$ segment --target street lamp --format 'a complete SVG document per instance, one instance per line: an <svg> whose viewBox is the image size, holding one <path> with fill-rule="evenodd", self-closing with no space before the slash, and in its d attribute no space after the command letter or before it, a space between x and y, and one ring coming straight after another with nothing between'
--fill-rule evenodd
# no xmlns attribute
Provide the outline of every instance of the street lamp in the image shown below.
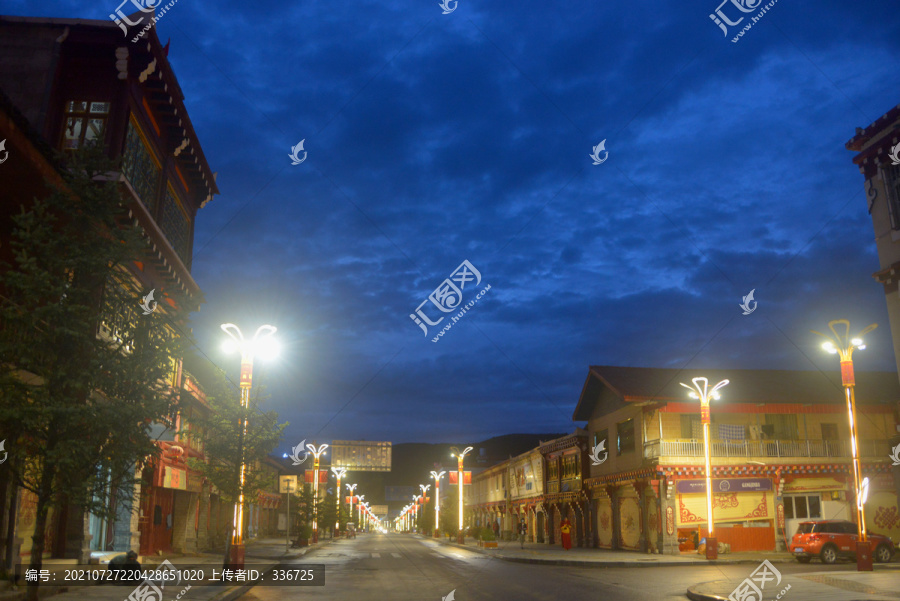
<svg viewBox="0 0 900 601"><path fill-rule="evenodd" d="M223 343L223 348L226 352L241 351L241 369L239 382L241 406L243 410L239 426L239 440L240 460L238 501L235 507L233 519L233 530L227 564L234 569L242 569L244 565L243 519L244 499L244 487L246 475L246 468L244 460L244 442L247 426L247 412L249 404L249 395L252 384L252 371L254 354L264 358L274 357L278 351L277 343L272 337L278 328L270 325L263 325L258 328L250 341L245 340L240 330L235 324L227 323L219 326L231 338Z"/></svg>
<svg viewBox="0 0 900 601"><path fill-rule="evenodd" d="M451 457L457 457L458 461L458 478L459 500L459 528L457 538L458 544L464 544L463 523L463 502L464 469L463 464L465 455L472 451L474 447L468 446L461 453L457 447L451 447L452 452Z"/></svg>
<svg viewBox="0 0 900 601"><path fill-rule="evenodd" d="M348 516L351 521L352 519L353 508L354 498L354 491L357 486L356 482L352 485L348 483L346 486L350 494L350 507Z"/></svg>
<svg viewBox="0 0 900 601"><path fill-rule="evenodd" d="M846 319L829 321L828 325L834 337L815 331L811 331L827 339L821 347L831 354L840 354L841 375L847 404L855 491L858 530L857 557L857 571L872 571L871 550L867 537L865 522L864 504L868 495L869 478L861 479L861 468L858 447L858 436L855 401L855 381L852 357L854 347L864 351L866 347L861 337L876 328L877 324L871 324L854 337L850 338L850 323ZM834 324L841 324L845 327L843 334L838 333Z"/></svg>
<svg viewBox="0 0 900 601"><path fill-rule="evenodd" d="M358 528L361 532L362 528L362 506L365 495L358 495L356 499L357 503L358 517Z"/></svg>
<svg viewBox="0 0 900 601"><path fill-rule="evenodd" d="M313 518L313 543L318 543L318 503L319 501L318 494L319 472L320 458L329 445L323 444L317 448L314 444L307 444L306 447L314 457L314 495Z"/></svg>
<svg viewBox="0 0 900 601"><path fill-rule="evenodd" d="M721 397L716 391L730 383L727 379L721 381L710 390L708 388L708 380L704 377L692 378L693 387L680 382L682 386L691 390L689 396L694 399L699 398L701 402L701 419L703 427L706 475L706 488L708 523L708 531L706 539L706 558L710 560L717 559L717 542L714 532L714 524L712 504L712 491L710 457L709 432L710 417L709 402L710 398L717 400Z"/></svg>
<svg viewBox="0 0 900 601"><path fill-rule="evenodd" d="M347 472L346 468L342 467L332 467L331 469L337 478L337 482L336 491L337 489L336 500L337 512L335 529L334 532L335 534L340 528L340 514L341 506L340 502L341 486L341 479ZM334 537L333 533L332 539Z"/></svg>
<svg viewBox="0 0 900 601"><path fill-rule="evenodd" d="M423 500L422 505L422 509L424 513L427 505L427 495L426 497L427 492L430 488L430 485L424 485L420 484L419 486L422 492L422 498ZM423 527L423 535L424 533L424 525Z"/></svg>
<svg viewBox="0 0 900 601"><path fill-rule="evenodd" d="M432 478L435 480L435 488L436 490L435 495L436 499L435 504L435 523L434 538L440 538L440 499L439 486L441 477L446 473L442 469L439 473L435 471L431 471Z"/></svg>

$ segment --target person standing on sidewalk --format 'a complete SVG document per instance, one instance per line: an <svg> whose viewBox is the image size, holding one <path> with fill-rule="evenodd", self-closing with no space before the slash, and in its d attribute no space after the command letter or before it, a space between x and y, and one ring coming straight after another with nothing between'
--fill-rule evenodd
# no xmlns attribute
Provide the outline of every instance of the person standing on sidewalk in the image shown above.
<svg viewBox="0 0 900 601"><path fill-rule="evenodd" d="M572 548L571 536L571 532L572 526L570 521L565 517L560 524L560 529L562 544L564 550L568 550Z"/></svg>
<svg viewBox="0 0 900 601"><path fill-rule="evenodd" d="M521 517L520 523L518 529L518 536L520 544L520 548L524 549L524 544L526 535L527 527L525 519Z"/></svg>

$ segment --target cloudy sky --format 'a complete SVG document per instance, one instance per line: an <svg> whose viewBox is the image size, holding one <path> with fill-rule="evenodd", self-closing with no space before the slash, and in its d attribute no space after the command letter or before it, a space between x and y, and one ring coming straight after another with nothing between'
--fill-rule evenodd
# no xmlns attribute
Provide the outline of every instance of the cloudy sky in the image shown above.
<svg viewBox="0 0 900 601"><path fill-rule="evenodd" d="M278 361L256 367L254 382L268 385L269 406L290 422L287 444L305 438L472 442L503 433L571 431L571 416L590 364L684 368L686 380L708 368L772 368L838 370L809 329L823 330L830 319L847 318L857 327L880 323L857 360L857 370L895 370L883 290L870 276L879 267L861 177L844 142L900 101L900 15L895 2L778 2L739 39L731 41L755 10L726 35L709 17L720 0L622 3L450 0L446 15L437 0L370 2L179 0L157 24L195 127L222 193L197 215L193 272L208 301L192 322L203 352L223 367L237 362L219 351L219 323L233 321L248 331L265 322L277 325L284 350ZM1 13L107 20L118 0L4 0ZM463 305L491 287L436 343L431 341L451 319L428 298L466 260L482 277L461 289ZM426 333L409 317L425 301L421 312L433 322ZM739 303L753 289L758 309L744 317ZM307 159L293 166L288 153L303 139ZM721 11L733 22L743 15L730 1ZM588 155L604 139L601 165Z"/></svg>

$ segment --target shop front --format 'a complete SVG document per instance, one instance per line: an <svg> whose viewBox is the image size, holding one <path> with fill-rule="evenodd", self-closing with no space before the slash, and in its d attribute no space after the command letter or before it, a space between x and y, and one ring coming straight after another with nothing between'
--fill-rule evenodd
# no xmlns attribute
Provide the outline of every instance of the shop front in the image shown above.
<svg viewBox="0 0 900 601"><path fill-rule="evenodd" d="M731 552L750 551L775 551L775 527L776 521L774 480L767 478L713 478L712 483L713 490L712 501L716 537L719 543L729 544ZM696 552L696 546L700 539L706 537L708 524L706 486L706 479L679 479L674 481L676 497L676 515L679 549L683 552Z"/></svg>

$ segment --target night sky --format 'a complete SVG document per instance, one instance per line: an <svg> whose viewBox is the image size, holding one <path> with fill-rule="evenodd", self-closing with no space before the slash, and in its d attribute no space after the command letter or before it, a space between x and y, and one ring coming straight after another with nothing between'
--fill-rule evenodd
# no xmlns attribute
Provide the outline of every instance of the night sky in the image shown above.
<svg viewBox="0 0 900 601"><path fill-rule="evenodd" d="M825 330L830 319L848 318L855 329L878 322L856 360L857 370L895 370L883 288L870 277L879 268L861 176L844 142L900 101L900 11L894 1L811 3L781 0L735 43L731 41L756 10L726 36L709 17L721 0L678 2L490 2L462 0L446 15L437 0L368 2L180 0L158 21L158 32L185 95L186 105L221 192L196 217L193 274L208 300L191 322L203 353L236 375L238 358L222 355L220 323L234 321L248 333L264 322L277 326L284 351L274 363L257 362L253 383L268 385L269 407L290 423L282 451L302 440L355 439L466 443L505 433L572 431L571 415L591 364L684 368L685 382L706 368L838 370L838 363L808 330ZM120 1L4 0L0 14L107 20ZM443 314L427 298L466 259L482 274L463 289L463 305L489 284L491 289L435 343L431 340L458 310ZM430 320L447 315L425 335L410 317L421 303ZM753 288L758 307L746 317L738 304ZM302 139L308 158L296 166L287 155ZM604 139L608 160L593 166L592 149ZM733 21L742 15L730 2L722 9Z"/></svg>

